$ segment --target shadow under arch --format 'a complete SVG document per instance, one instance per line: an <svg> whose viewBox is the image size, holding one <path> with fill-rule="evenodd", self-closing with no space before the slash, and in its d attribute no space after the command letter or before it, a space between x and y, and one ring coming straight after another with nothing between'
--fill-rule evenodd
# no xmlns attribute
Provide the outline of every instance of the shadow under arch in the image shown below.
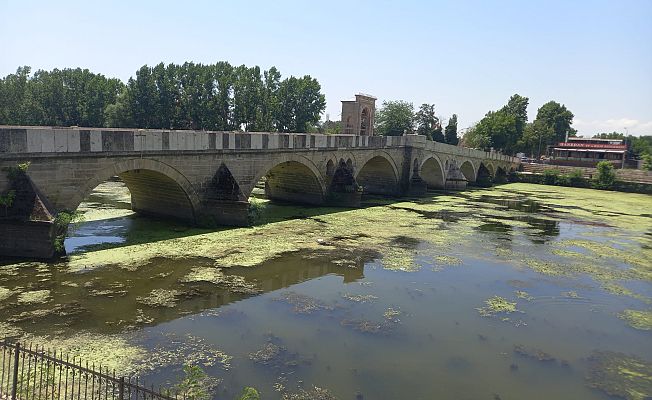
<svg viewBox="0 0 652 400"><path fill-rule="evenodd" d="M494 176L491 171L484 162L481 162L478 168L476 178L476 185L482 187L488 187L492 186L493 182L493 178Z"/></svg>
<svg viewBox="0 0 652 400"><path fill-rule="evenodd" d="M276 160L267 164L259 170L253 181L253 185L256 185L260 180L264 178L265 188L265 194L268 199L303 204L319 205L323 204L326 192L326 187L323 178L314 164L307 159L301 156L287 156L280 160ZM249 194L254 189L252 185Z"/></svg>
<svg viewBox="0 0 652 400"><path fill-rule="evenodd" d="M99 172L80 188L75 193L68 204L68 210L76 210L84 199L88 197L97 186L115 176L121 177L131 194L132 210L145 214L168 217L194 223L196 222L196 213L200 208L200 201L191 184L184 175L171 166L157 160L142 158L137 158L119 162L108 168Z"/></svg>
<svg viewBox="0 0 652 400"><path fill-rule="evenodd" d="M496 169L493 165L493 164L489 162L490 163L482 163L483 166L484 164L487 170L488 170L491 177L494 178L496 173Z"/></svg>
<svg viewBox="0 0 652 400"><path fill-rule="evenodd" d="M368 159L356 172L356 181L363 189L365 194L395 195L398 191L398 170L394 162L390 156L383 152Z"/></svg>
<svg viewBox="0 0 652 400"><path fill-rule="evenodd" d="M429 188L443 189L445 186L445 172L440 160L435 156L431 156L424 161L421 165L419 175L426 183Z"/></svg>
<svg viewBox="0 0 652 400"><path fill-rule="evenodd" d="M475 167L471 161L467 160L462 163L460 167L460 170L469 183L472 183L476 181L476 171Z"/></svg>

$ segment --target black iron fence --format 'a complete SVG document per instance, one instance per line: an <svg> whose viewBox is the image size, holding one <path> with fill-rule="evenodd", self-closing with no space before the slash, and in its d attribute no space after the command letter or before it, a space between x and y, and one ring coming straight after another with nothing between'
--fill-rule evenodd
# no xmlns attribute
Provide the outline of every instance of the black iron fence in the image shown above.
<svg viewBox="0 0 652 400"><path fill-rule="evenodd" d="M19 343L12 343L6 340L0 340L0 400L186 400L186 394L147 387L136 377L116 376L115 372L105 367L87 363L77 358L36 346L24 346Z"/></svg>

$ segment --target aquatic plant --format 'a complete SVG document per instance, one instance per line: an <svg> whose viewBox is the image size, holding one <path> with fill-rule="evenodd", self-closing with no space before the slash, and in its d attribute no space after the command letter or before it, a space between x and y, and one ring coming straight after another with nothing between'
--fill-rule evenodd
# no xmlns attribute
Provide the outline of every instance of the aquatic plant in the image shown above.
<svg viewBox="0 0 652 400"><path fill-rule="evenodd" d="M0 288L0 307L4 304L3 302L7 299L13 295L13 291L7 288L1 287Z"/></svg>
<svg viewBox="0 0 652 400"><path fill-rule="evenodd" d="M636 329L650 331L648 330L652 330L652 311L629 310L629 309L620 314L619 313L619 317L627 322L631 326Z"/></svg>
<svg viewBox="0 0 652 400"><path fill-rule="evenodd" d="M255 294L260 292L260 290L255 283L249 282L242 276L234 275L228 275L224 274L221 268L209 267L195 267L184 277L179 281L182 283L200 283L202 282L214 284L235 293L248 294Z"/></svg>
<svg viewBox="0 0 652 400"><path fill-rule="evenodd" d="M516 344L513 348L513 352L524 357L535 359L538 361L549 362L556 361L556 358L544 351L540 349L534 348L530 348L520 344Z"/></svg>
<svg viewBox="0 0 652 400"><path fill-rule="evenodd" d="M354 330L362 333L373 334L383 334L385 335L391 333L396 327L399 321L398 319L386 319L380 322L373 321L365 319L345 319L340 322L341 326L350 328Z"/></svg>
<svg viewBox="0 0 652 400"><path fill-rule="evenodd" d="M624 354L606 351L594 351L588 359L588 373L586 377L586 382L588 386L599 390L611 396L616 396L628 400L644 400L652 397L652 364L634 356L628 356Z"/></svg>
<svg viewBox="0 0 652 400"><path fill-rule="evenodd" d="M220 366L224 370L229 370L231 367L232 356L227 354L223 351L207 342L204 338L192 335L185 335L181 336L171 333L169 334L163 334L159 343L152 348L147 358L141 365L141 370L146 370L153 371L161 367L183 364L198 365L206 367Z"/></svg>
<svg viewBox="0 0 652 400"><path fill-rule="evenodd" d="M360 303L372 302L378 299L378 296L372 295L371 294L365 295L356 295L348 293L344 293L346 294L342 294L342 297L347 300Z"/></svg>
<svg viewBox="0 0 652 400"><path fill-rule="evenodd" d="M515 302L510 302L506 299L500 296L494 296L484 301L486 306L475 309L480 313L481 316L486 317L494 316L501 313L508 314L512 313L517 311Z"/></svg>
<svg viewBox="0 0 652 400"><path fill-rule="evenodd" d="M282 400L336 400L335 396L327 390L316 386L311 387L313 388L307 390L302 388L295 393L283 393Z"/></svg>
<svg viewBox="0 0 652 400"><path fill-rule="evenodd" d="M28 304L44 303L50 300L50 290L45 289L41 290L29 291L23 292L18 295L18 303L30 303Z"/></svg>
<svg viewBox="0 0 652 400"><path fill-rule="evenodd" d="M159 289L161 288L152 290L147 296L141 296L137 297L136 301L143 304L147 305L151 307L166 307L171 308L176 306L177 299L181 294L179 290Z"/></svg>
<svg viewBox="0 0 652 400"><path fill-rule="evenodd" d="M517 298L523 299L529 301L535 300L533 299L535 298L527 293L527 292L519 290L514 292Z"/></svg>
<svg viewBox="0 0 652 400"><path fill-rule="evenodd" d="M385 320L396 323L400 322L398 318L401 314L402 316L402 311L390 307L386 309L386 310L383 314Z"/></svg>
<svg viewBox="0 0 652 400"><path fill-rule="evenodd" d="M272 298L273 301L279 301L287 303L293 306L293 312L299 314L311 314L317 311L326 310L333 310L333 307L313 297L303 294L291 291L283 292L279 297Z"/></svg>

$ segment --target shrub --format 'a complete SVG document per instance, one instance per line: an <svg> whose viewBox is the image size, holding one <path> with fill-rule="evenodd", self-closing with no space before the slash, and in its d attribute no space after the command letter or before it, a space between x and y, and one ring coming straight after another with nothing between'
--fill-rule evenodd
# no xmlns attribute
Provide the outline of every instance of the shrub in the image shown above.
<svg viewBox="0 0 652 400"><path fill-rule="evenodd" d="M20 163L13 167L9 167L5 169L7 173L7 176L10 181L15 181L20 175L24 175L27 171L30 165L30 164L29 160L28 162Z"/></svg>
<svg viewBox="0 0 652 400"><path fill-rule="evenodd" d="M184 399L191 400L207 400L212 397L207 389L207 383L208 377L201 367L194 365L187 364L183 366L184 378L177 388L183 395Z"/></svg>
<svg viewBox="0 0 652 400"><path fill-rule="evenodd" d="M570 186L577 187L581 187L585 186L585 180L583 176L582 170L577 169L579 170L575 170L568 175L567 174L568 181Z"/></svg>
<svg viewBox="0 0 652 400"><path fill-rule="evenodd" d="M260 396L258 392L255 388L249 387L245 387L243 391L238 400L260 400Z"/></svg>
<svg viewBox="0 0 652 400"><path fill-rule="evenodd" d="M57 215L54 220L55 229L56 233L54 242L54 246L56 253L62 254L65 252L64 241L68 232L72 233L77 226L78 223L84 221L84 215L77 211L70 212L68 211L60 211Z"/></svg>
<svg viewBox="0 0 652 400"><path fill-rule="evenodd" d="M614 186L616 180L616 176L613 165L607 161L602 161L597 164L597 173L595 179L594 184L597 188L604 189L608 189Z"/></svg>
<svg viewBox="0 0 652 400"><path fill-rule="evenodd" d="M545 184L554 185L558 184L560 174L559 170L555 169L546 169L544 172L543 176L543 180Z"/></svg>
<svg viewBox="0 0 652 400"><path fill-rule="evenodd" d="M652 155L648 154L644 154L642 158L643 158L643 164L642 166L643 170L652 171Z"/></svg>

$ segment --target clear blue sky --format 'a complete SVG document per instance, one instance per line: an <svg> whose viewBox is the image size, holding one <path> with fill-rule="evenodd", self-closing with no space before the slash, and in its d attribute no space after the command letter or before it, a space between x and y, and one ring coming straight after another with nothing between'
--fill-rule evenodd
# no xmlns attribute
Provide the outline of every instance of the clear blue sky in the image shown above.
<svg viewBox="0 0 652 400"><path fill-rule="evenodd" d="M318 79L327 98L327 111L332 119L340 119L340 101L359 91L376 95L379 101L401 99L418 104L435 102L437 113L446 118L457 112L462 129L479 120L489 110L500 108L514 92L530 98L529 117L533 119L539 106L552 99L564 104L575 114L575 127L584 135L627 128L630 134L652 134L652 0L574 1L505 0L501 1L292 1L27 1L0 0L0 77L16 71L17 66L30 65L35 69L81 67L126 80L143 64L195 62L208 63L225 60L233 64L259 65L263 70L275 65L284 76L309 74Z"/></svg>

